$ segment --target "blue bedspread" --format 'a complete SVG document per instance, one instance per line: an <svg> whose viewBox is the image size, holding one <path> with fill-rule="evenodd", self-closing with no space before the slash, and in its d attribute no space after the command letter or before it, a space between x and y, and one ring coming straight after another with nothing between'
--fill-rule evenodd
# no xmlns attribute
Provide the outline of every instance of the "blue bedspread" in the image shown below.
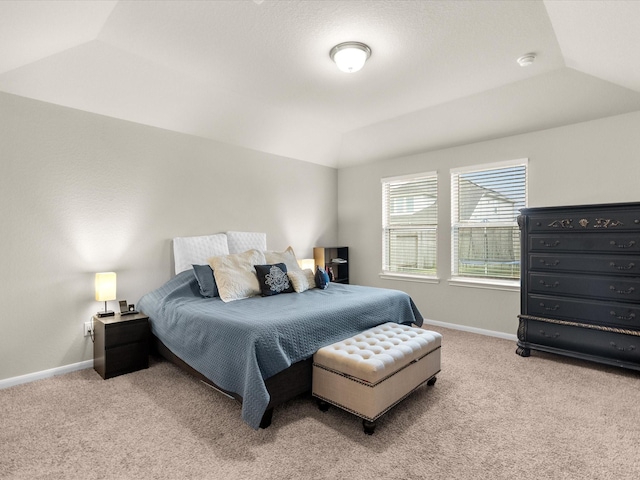
<svg viewBox="0 0 640 480"><path fill-rule="evenodd" d="M161 287L143 296L138 303L139 310L150 316L151 330L171 351L223 389L243 396L242 419L257 430L270 399L264 381L296 362L309 358L321 347L347 338L367 329L389 321L398 323L422 325L423 318L411 299L406 293L395 290L331 283L326 290L314 289L301 293L282 294L269 297L256 297L225 303L218 298L201 298L193 272L189 270L178 274Z"/></svg>

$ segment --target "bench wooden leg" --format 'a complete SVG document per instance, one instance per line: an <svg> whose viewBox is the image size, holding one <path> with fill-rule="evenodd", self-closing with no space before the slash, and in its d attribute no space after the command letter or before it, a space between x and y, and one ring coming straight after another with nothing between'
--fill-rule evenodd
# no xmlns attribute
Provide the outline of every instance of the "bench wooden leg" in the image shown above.
<svg viewBox="0 0 640 480"><path fill-rule="evenodd" d="M376 426L376 422L363 419L363 425L364 433L368 435L372 435L374 433Z"/></svg>

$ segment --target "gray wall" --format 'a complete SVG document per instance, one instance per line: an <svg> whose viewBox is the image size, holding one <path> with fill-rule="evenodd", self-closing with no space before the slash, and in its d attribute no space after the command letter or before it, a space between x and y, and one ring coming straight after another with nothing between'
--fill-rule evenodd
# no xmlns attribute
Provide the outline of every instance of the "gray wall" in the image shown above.
<svg viewBox="0 0 640 480"><path fill-rule="evenodd" d="M538 132L478 143L350 168L340 169L338 177L339 211L339 243L350 246L350 276L353 283L404 290L411 295L425 317L432 320L515 335L519 310L519 292L482 289L449 285L450 271L450 168L529 157L529 206L541 206L640 201L640 111L629 114ZM440 283L432 284L382 279L377 276L381 269L381 178L428 171L439 171L439 205L438 262Z"/></svg>
<svg viewBox="0 0 640 480"><path fill-rule="evenodd" d="M178 236L207 234L232 230L267 232L268 248L278 250L292 245L299 258L310 257L314 245L331 245L337 242L337 170L276 156L0 93L0 253L0 380L92 359L92 341L82 336L82 325L104 306L94 300L93 284L95 271L116 271L118 298L136 303L140 296L165 282L172 274L171 238ZM109 308L117 310L117 302L111 302Z"/></svg>
<svg viewBox="0 0 640 480"><path fill-rule="evenodd" d="M92 359L92 342L82 336L82 324L103 306L93 300L93 273L112 270L118 273L118 297L133 302L172 276L171 237L234 230L266 231L269 249L283 249L292 244L299 258L311 256L313 245L349 245L351 282L408 291L428 319L514 334L519 306L519 292L450 286L449 168L525 157L529 158L529 206L640 201L640 112L529 134L516 136L338 170L0 93L0 259L0 380ZM381 177L435 170L439 171L440 217L438 260L441 281L438 285L379 279L381 263Z"/></svg>

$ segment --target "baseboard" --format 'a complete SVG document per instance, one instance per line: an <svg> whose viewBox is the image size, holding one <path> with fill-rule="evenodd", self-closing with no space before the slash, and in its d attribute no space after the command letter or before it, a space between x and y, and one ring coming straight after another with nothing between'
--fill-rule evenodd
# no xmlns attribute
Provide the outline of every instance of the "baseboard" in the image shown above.
<svg viewBox="0 0 640 480"><path fill-rule="evenodd" d="M511 334L474 327L437 321L434 320L424 319L423 326L426 324L457 330L465 331L482 335L500 338L513 341L517 341L517 337L515 334Z"/></svg>
<svg viewBox="0 0 640 480"><path fill-rule="evenodd" d="M89 368L93 368L93 359L59 367L38 372L36 372L20 376L0 380L0 389L2 389L43 379L72 372Z"/></svg>

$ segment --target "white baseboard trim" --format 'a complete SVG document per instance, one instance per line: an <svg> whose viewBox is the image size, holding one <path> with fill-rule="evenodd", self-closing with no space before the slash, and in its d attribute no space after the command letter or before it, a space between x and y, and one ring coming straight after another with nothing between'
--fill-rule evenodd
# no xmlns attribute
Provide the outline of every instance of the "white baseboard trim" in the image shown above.
<svg viewBox="0 0 640 480"><path fill-rule="evenodd" d="M89 368L93 368L93 359L85 361L37 372L15 377L0 380L0 389L2 389L43 379L72 372Z"/></svg>
<svg viewBox="0 0 640 480"><path fill-rule="evenodd" d="M423 328L425 323L426 324L457 330L465 331L482 335L495 337L504 339L508 340L517 341L517 337L515 334L511 334L468 326L437 321L428 319L424 319Z"/></svg>

